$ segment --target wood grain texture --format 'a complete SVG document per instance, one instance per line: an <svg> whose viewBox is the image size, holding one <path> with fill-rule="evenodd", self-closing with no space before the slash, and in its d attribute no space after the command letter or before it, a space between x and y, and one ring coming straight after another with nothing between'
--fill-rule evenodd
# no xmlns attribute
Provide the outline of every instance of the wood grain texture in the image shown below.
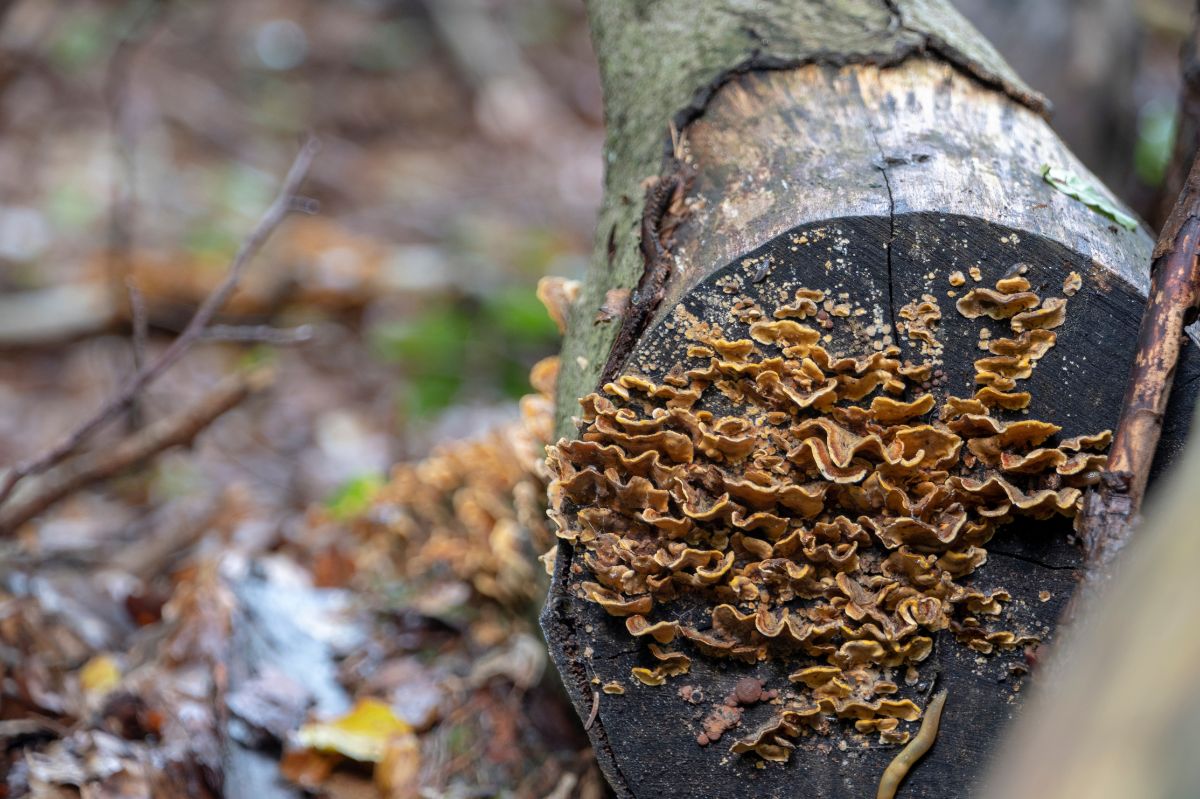
<svg viewBox="0 0 1200 799"><path fill-rule="evenodd" d="M686 151L696 173L691 192L693 209L675 233L675 271L667 297L675 301L716 267L787 229L806 222L851 215L888 215L923 211L966 215L1046 236L1104 265L1143 293L1147 287L1151 240L1145 230L1127 231L1045 183L1040 173L1043 163L1062 167L1093 181L1115 204L1120 205L1064 146L1040 115L1000 97L942 62L915 58L899 68L807 66L796 70L753 73L735 79L711 101L705 115L686 129Z"/></svg>

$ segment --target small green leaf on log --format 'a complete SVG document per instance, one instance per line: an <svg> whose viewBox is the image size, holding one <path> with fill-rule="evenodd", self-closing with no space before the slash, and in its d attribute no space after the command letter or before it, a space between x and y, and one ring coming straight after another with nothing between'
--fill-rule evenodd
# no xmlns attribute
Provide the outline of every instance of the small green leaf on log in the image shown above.
<svg viewBox="0 0 1200 799"><path fill-rule="evenodd" d="M1107 217L1128 230L1132 231L1137 229L1138 223L1136 219L1121 210L1101 193L1097 188L1074 173L1064 169L1046 164L1042 168L1042 175L1045 181L1058 190L1078 200L1090 208Z"/></svg>

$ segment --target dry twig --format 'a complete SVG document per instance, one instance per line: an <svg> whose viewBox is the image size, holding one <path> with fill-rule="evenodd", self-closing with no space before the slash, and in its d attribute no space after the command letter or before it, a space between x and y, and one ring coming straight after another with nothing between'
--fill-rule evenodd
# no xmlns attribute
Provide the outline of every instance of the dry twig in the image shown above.
<svg viewBox="0 0 1200 799"><path fill-rule="evenodd" d="M266 369L230 375L198 403L180 412L152 423L110 448L83 454L53 472L36 486L31 493L6 506L0 514L0 535L10 534L23 524L81 488L115 476L170 448L187 445L209 424L253 393L267 387L272 376Z"/></svg>
<svg viewBox="0 0 1200 799"><path fill-rule="evenodd" d="M1085 578L1083 588L1093 589L1110 577L1111 564L1129 538L1135 526L1148 481L1151 464L1156 450L1186 328L1200 308L1200 271L1197 267L1197 256L1200 251L1200 159L1195 159L1180 196L1158 239L1153 255L1152 276L1147 305L1141 323L1135 359L1107 464L1098 487L1087 494L1079 525L1085 551ZM1075 611L1073 600L1067 618Z"/></svg>
<svg viewBox="0 0 1200 799"><path fill-rule="evenodd" d="M119 39L109 60L104 83L104 96L112 133L114 172L111 182L111 193L107 259L109 273L115 293L122 281L127 289L132 325L133 367L135 372L144 366L145 326L139 327L139 303L141 298L131 280L131 255L134 244L136 173L134 131L127 100L132 65L137 53L161 23L165 4L162 0L144 0L127 29Z"/></svg>
<svg viewBox="0 0 1200 799"><path fill-rule="evenodd" d="M278 328L267 325L210 325L203 333L202 338L206 341L215 341L249 343L263 343L279 346L295 345L311 341L315 335L314 325L303 324L289 328Z"/></svg>
<svg viewBox="0 0 1200 799"><path fill-rule="evenodd" d="M0 503L6 502L20 482L27 477L43 473L73 455L88 438L129 407L145 388L179 360L202 335L217 313L231 297L249 263L293 208L298 190L308 171L319 147L317 139L310 137L301 147L275 199L239 248L224 279L203 301L184 329L156 360L138 369L118 392L111 397L94 413L71 431L57 444L31 459L19 463L11 467L0 486Z"/></svg>

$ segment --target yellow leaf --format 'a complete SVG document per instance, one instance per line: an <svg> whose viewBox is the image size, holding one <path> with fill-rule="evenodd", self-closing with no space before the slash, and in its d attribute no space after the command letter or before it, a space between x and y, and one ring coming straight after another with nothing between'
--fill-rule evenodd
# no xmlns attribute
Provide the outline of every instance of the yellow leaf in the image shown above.
<svg viewBox="0 0 1200 799"><path fill-rule="evenodd" d="M113 690L120 681L121 675L120 669L113 657L106 654L102 654L93 657L82 667L79 673L80 683L83 690L88 697L99 698L105 696Z"/></svg>
<svg viewBox="0 0 1200 799"><path fill-rule="evenodd" d="M321 751L338 753L360 762L378 762L383 759L389 739L411 733L411 728L393 712L388 704L378 699L359 699L351 710L343 716L329 721L306 724L298 730L298 739L304 746Z"/></svg>

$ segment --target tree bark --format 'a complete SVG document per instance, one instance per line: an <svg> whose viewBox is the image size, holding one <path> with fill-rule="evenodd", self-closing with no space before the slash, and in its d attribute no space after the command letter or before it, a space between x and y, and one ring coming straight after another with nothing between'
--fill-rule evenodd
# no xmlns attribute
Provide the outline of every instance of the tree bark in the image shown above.
<svg viewBox="0 0 1200 799"><path fill-rule="evenodd" d="M899 304L932 291L945 300L947 271L981 264L992 281L1017 262L1036 264L1038 280L1053 293L1071 271L1083 274L1085 286L1057 340L1064 370L1039 368L1029 380L1031 418L1052 418L1069 436L1113 425L1120 406L1146 291L1152 242L1144 229L1127 230L1044 182L1041 168L1048 163L1097 183L1048 128L1044 102L946 2L849 0L840 3L659 0L592 0L589 9L605 89L607 190L597 229L596 251L565 339L558 393L557 432L571 436L579 398L595 390L602 372L630 369L658 379L682 346L667 321L680 304L702 315L723 293L718 281L736 276L740 292L763 297L807 275L832 274L873 307L894 333ZM619 796L870 796L896 747L873 745L846 752L803 746L786 766L761 769L721 747L696 746L697 712L667 687L600 696L596 682L624 676L640 662L636 643L598 607L577 597L572 569L586 569L564 541L543 619L553 655L581 717L597 712L589 731L602 767ZM1006 676L1013 657L980 667L973 654L940 642L931 659L950 695L938 744L905 784L903 796L965 796L1017 698ZM989 546L986 579L1020 594L1024 625L1048 632L1071 591L1080 553L1061 536L1018 534ZM748 669L697 661L687 680L719 698L744 674L786 685L786 669L765 662ZM1164 430L1163 451L1169 456L1180 442L1200 365L1188 347ZM974 376L974 339L946 354L947 392L969 396ZM843 258L791 244L814 230L845 240ZM968 335L951 308L939 334L948 341ZM631 304L619 318L598 311L628 290ZM1113 208L1121 204L1101 188Z"/></svg>

